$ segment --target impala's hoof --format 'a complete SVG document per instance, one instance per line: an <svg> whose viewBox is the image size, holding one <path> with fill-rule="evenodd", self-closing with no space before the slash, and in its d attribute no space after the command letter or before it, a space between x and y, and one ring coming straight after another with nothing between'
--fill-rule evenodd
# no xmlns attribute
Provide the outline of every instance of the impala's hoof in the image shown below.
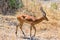
<svg viewBox="0 0 60 40"><path fill-rule="evenodd" d="M23 36L20 38L26 39L30 39L30 37L28 37L24 36L23 38Z"/></svg>

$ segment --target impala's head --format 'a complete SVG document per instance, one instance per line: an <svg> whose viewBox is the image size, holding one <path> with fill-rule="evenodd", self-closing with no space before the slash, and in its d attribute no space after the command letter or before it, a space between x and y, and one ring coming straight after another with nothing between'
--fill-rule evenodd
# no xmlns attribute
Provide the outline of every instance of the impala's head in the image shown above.
<svg viewBox="0 0 60 40"><path fill-rule="evenodd" d="M45 16L43 16L46 21L48 21L48 18Z"/></svg>
<svg viewBox="0 0 60 40"><path fill-rule="evenodd" d="M44 18L44 19L48 21L48 18L46 17L46 13L43 9L42 6L40 9Z"/></svg>

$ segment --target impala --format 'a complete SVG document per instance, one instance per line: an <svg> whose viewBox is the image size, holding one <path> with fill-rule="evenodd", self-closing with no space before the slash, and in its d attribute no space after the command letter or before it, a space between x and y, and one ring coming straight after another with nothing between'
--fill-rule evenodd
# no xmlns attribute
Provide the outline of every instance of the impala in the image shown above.
<svg viewBox="0 0 60 40"><path fill-rule="evenodd" d="M32 27L35 31L33 36L35 36L36 32L36 29L34 25L35 25L43 21L43 20L47 20L48 22L48 17L47 19L46 14L44 10L42 9L44 8L39 9L42 11L42 15L44 16L37 18L36 17L24 14L17 16L17 20L19 21L19 26L24 36L26 36L24 32L23 31L22 27L24 22L31 24L30 31L30 35L31 37ZM18 26L16 28L16 33L17 35Z"/></svg>

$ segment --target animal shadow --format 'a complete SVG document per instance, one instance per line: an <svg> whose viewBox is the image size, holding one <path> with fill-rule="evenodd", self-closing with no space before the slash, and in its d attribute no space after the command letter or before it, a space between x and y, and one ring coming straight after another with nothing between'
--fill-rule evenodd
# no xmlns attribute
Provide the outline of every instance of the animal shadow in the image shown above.
<svg viewBox="0 0 60 40"><path fill-rule="evenodd" d="M33 36L34 37L22 37L23 39L30 40L39 40L39 38L37 38Z"/></svg>

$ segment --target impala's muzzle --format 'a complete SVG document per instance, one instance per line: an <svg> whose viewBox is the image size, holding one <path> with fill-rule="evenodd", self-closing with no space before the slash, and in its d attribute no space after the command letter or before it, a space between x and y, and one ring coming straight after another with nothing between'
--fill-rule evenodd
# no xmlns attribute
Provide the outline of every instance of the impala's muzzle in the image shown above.
<svg viewBox="0 0 60 40"><path fill-rule="evenodd" d="M45 15L44 18L46 21L49 21L47 17Z"/></svg>

